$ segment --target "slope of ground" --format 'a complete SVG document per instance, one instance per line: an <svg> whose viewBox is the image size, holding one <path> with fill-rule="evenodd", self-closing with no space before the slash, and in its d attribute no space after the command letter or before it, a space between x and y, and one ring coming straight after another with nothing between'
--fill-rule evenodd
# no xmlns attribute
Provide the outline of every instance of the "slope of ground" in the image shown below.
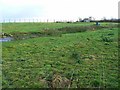
<svg viewBox="0 0 120 90"><path fill-rule="evenodd" d="M83 88L99 87L116 88L118 87L118 29L116 28L111 28L113 29L108 29L89 31L78 33L64 34L63 33L61 37L41 37L23 40L14 41L8 42L3 42L2 45L2 55L3 61L2 59L3 73L3 88L38 88L49 87L67 87L74 88L78 87Z"/></svg>

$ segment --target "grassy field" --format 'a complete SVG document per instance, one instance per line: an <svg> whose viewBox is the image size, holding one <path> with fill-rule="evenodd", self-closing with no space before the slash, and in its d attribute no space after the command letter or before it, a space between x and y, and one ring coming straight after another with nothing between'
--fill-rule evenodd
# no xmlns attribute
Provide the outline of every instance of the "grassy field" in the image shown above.
<svg viewBox="0 0 120 90"><path fill-rule="evenodd" d="M80 25L84 26L88 25L92 25L94 23L81 23L83 24L75 23L6 23L1 25L4 26L2 28L3 32L7 33L16 32L34 32L32 31L37 32L43 29L50 28L54 29L55 28L59 28L69 26L80 26Z"/></svg>
<svg viewBox="0 0 120 90"><path fill-rule="evenodd" d="M2 31L5 33L20 32L39 32L41 30L49 28L50 29L60 28L65 27L69 27L82 26L86 26L96 24L91 22L92 23L84 23L86 22L82 23L78 23L76 22L74 23L3 23L2 26ZM109 25L110 24L110 25L114 23L103 23L101 24L104 25Z"/></svg>
<svg viewBox="0 0 120 90"><path fill-rule="evenodd" d="M63 33L59 36L48 36L24 39L25 40L16 40L8 42L3 42L2 45L2 59L3 57L2 64L3 73L2 71L3 77L2 75L3 81L2 79L3 88L57 88L61 87L72 88L91 88L95 87L106 88L117 88L119 79L118 78L118 28L116 27L111 27L109 28L100 28L84 31L86 32L79 32L73 33L67 32ZM71 31L74 27L89 26L91 26L95 23L5 23L7 24L3 24L3 32L9 34L11 34L15 32L39 32L39 30L43 30L47 28L51 30L55 30L60 28L60 30L65 29L66 31L66 27L72 27ZM101 26L110 26L113 24L111 23L101 23Z"/></svg>

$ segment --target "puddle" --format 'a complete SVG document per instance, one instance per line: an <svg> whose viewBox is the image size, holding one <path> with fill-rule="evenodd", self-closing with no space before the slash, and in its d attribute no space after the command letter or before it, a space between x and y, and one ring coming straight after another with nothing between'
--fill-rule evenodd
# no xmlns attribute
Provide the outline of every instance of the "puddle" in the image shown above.
<svg viewBox="0 0 120 90"><path fill-rule="evenodd" d="M0 38L0 42L7 42L12 40L14 39L10 37L6 37L4 38Z"/></svg>

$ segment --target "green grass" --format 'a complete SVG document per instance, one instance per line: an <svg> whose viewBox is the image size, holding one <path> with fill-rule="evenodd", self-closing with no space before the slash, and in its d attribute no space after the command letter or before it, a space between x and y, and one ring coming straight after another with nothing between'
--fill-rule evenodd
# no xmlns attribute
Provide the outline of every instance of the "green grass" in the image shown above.
<svg viewBox="0 0 120 90"><path fill-rule="evenodd" d="M41 30L49 28L50 29L54 29L59 28L68 27L83 26L96 24L93 22L90 23L3 23L2 26L2 32L7 33L22 32L39 32ZM101 23L104 25L109 24L107 23ZM112 24L111 22L110 24Z"/></svg>
<svg viewBox="0 0 120 90"><path fill-rule="evenodd" d="M52 36L61 36L63 34L70 33L74 33L83 32L87 31L100 30L104 28L105 30L105 28L110 29L115 28L119 25L111 23L105 24L107 23L102 23L102 25L98 26L97 26L93 23L69 23L71 24L65 23L39 23L39 25L38 23L34 24L36 23L29 23L34 25L31 27L33 28L32 31L26 30L26 28L28 29L32 28L27 26L29 25L28 23L24 23L26 26L26 27L20 25L20 28L23 27L24 32L19 30L19 27L17 30L17 25L19 26L20 23L15 23L15 25L13 28L9 23L8 26L8 27L4 26L3 24L3 32L4 33L0 34L1 39L3 37L11 37L15 40L19 40L31 38L41 37ZM13 32L11 31L13 30L9 30L12 32L4 32L6 31L4 30L5 28L9 29L11 28L7 28L10 27L11 27L14 31L16 27L17 32ZM49 28L44 28L46 27L43 25L43 27L38 27L41 26L43 24L45 24L47 25L45 26ZM58 26L60 27L58 28L57 26L58 24L62 24ZM37 30L38 28L42 30ZM35 25L36 27L32 27ZM7 25L6 22L5 25ZM63 25L62 26L62 27L59 26ZM14 23L12 23L13 24L14 26ZM36 25L37 24L38 24L38 25Z"/></svg>
<svg viewBox="0 0 120 90"><path fill-rule="evenodd" d="M109 29L107 28L100 30L98 30L75 33L62 34L62 36L60 37L42 37L32 38L24 40L19 40L8 42L3 42L2 45L2 55L3 61L2 59L3 75L3 88L30 88L57 87L64 87L77 88L75 87L86 88L99 87L106 88L104 87L111 88L117 88L118 86L118 29L116 28ZM70 26L78 25L82 25L82 24L78 23L73 25L68 23L64 25L64 23L46 24L39 26L39 23L35 24L35 22L32 28L31 24L25 24L28 26L22 27L24 24L20 23L22 24L15 24L17 27L22 28L26 31L30 30L31 31L37 31L37 26L45 28L48 24L48 28L60 28L66 25ZM3 28L5 28L9 27L9 28L2 31L9 33L14 31L15 30L7 30L14 27L14 25L10 24L10 26L6 24L4 25L3 23ZM91 25L88 23L83 23L84 26L85 25ZM27 29L29 25L30 29ZM16 31L21 29L16 29L15 32ZM59 82L56 81L58 80Z"/></svg>

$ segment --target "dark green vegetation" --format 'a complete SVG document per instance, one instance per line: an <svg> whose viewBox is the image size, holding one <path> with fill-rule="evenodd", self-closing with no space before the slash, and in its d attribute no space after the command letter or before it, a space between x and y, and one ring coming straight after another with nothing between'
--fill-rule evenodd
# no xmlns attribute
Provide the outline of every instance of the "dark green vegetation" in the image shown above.
<svg viewBox="0 0 120 90"><path fill-rule="evenodd" d="M28 38L24 40L17 40L9 42L3 42L2 45L2 57L3 59L1 63L2 63L3 69L3 88L37 88L50 87L54 88L61 87L74 88L78 87L83 88L89 87L88 88L94 87L111 88L117 88L118 86L118 30L116 26L110 23L103 23L99 26L97 27L93 25L95 23L48 23L44 24L38 23L33 23L35 25L31 26L32 23L10 24L9 23L7 24L3 24L3 32L7 34L8 35L17 36L18 30L19 32L18 37L20 36L24 36L24 34L28 34L25 36L36 34L38 35L36 38ZM39 37L38 33L38 31L41 36L41 31L43 36ZM45 35L47 34L46 33L50 32L50 34ZM48 36L50 37L45 37Z"/></svg>

